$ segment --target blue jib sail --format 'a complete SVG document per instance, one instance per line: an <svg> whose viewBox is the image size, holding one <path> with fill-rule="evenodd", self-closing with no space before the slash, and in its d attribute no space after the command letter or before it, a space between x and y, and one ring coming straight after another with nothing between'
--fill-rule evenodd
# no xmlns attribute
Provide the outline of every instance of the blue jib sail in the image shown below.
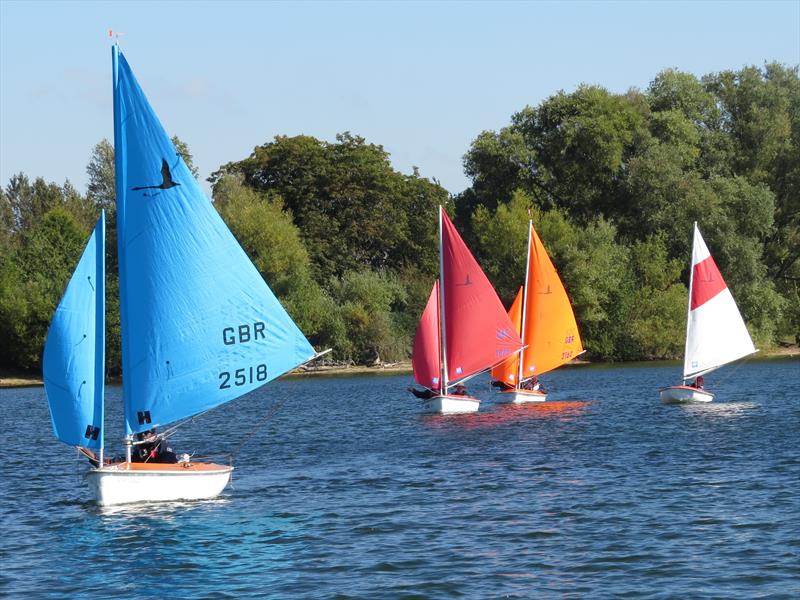
<svg viewBox="0 0 800 600"><path fill-rule="evenodd" d="M57 308L49 328L43 354L43 370L44 386L49 405L54 432L57 438L68 444L96 449L103 448L104 351L105 269L105 214L101 211L101 215Z"/></svg>
<svg viewBox="0 0 800 600"><path fill-rule="evenodd" d="M116 184L120 279L124 406L127 433L136 433L194 415L237 398L314 357L314 349L290 318L222 220L176 150L143 93L123 55L113 47Z"/></svg>

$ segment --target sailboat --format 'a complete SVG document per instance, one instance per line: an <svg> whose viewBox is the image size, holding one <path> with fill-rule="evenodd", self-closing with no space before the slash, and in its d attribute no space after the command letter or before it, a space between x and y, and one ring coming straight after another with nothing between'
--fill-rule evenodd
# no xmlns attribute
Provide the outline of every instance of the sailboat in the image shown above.
<svg viewBox="0 0 800 600"><path fill-rule="evenodd" d="M683 374L683 384L660 389L660 397L663 402L711 402L715 396L699 386L698 378L733 361L757 352L732 295L711 255L695 222L693 239L685 352ZM694 385L687 385L688 380L694 380Z"/></svg>
<svg viewBox="0 0 800 600"><path fill-rule="evenodd" d="M133 460L132 451L156 428L176 424L242 396L290 370L319 356L281 305L214 208L176 150L146 98L117 44L112 49L114 101L114 129L125 445L125 459L109 460L104 457L104 277L105 214L101 215L55 313L48 332L43 359L44 383L56 438L83 449L94 461L88 479L99 505L111 505L134 502L204 499L219 496L230 480L234 466L192 460L188 455L173 463Z"/></svg>
<svg viewBox="0 0 800 600"><path fill-rule="evenodd" d="M505 402L522 403L546 401L546 393L535 384L539 375L551 371L568 362L584 352L572 306L557 272L533 226L529 220L529 230L525 282L518 292L508 314L525 345L521 351L492 370L492 377L504 385L499 397Z"/></svg>
<svg viewBox="0 0 800 600"><path fill-rule="evenodd" d="M477 412L480 404L479 399L459 392L467 380L501 362L520 349L522 343L491 284L470 252L442 207L439 207L440 259L440 277L434 284L416 332L412 352L412 363L415 381L431 391L430 396L424 400L424 412L446 414Z"/></svg>

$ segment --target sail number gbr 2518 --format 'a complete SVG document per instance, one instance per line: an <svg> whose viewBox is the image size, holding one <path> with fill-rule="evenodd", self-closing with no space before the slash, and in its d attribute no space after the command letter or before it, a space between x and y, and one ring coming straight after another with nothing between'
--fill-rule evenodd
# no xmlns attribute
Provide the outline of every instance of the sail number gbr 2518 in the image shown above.
<svg viewBox="0 0 800 600"><path fill-rule="evenodd" d="M268 376L266 363L237 369L234 371L223 371L219 373L220 389L228 389L254 383L266 381ZM252 324L241 324L235 327L225 327L222 331L223 344L229 345L243 344L265 338L265 323L258 321Z"/></svg>
<svg viewBox="0 0 800 600"><path fill-rule="evenodd" d="M219 374L219 378L220 382L219 389L228 389L234 386L238 387L244 385L256 382L264 382L267 378L267 364L260 364L254 367L236 369L233 373L228 371L224 371Z"/></svg>

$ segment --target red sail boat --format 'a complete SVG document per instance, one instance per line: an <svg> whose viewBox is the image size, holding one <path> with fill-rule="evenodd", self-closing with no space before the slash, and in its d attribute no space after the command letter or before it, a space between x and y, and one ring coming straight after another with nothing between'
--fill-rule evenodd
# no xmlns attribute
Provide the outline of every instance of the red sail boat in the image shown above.
<svg viewBox="0 0 800 600"><path fill-rule="evenodd" d="M539 388L537 377L562 365L584 352L571 303L557 272L531 222L529 222L528 252L525 283L508 312L516 330L525 342L525 347L520 353L492 370L492 377L506 385L500 396L503 401L518 403L547 400L545 392Z"/></svg>
<svg viewBox="0 0 800 600"><path fill-rule="evenodd" d="M481 401L466 394L463 384L472 377L502 362L522 348L522 342L494 289L444 211L440 206L439 213L440 247L440 278L434 285L415 335L412 358L415 381L429 389L429 397L424 400L425 412L445 414L476 412Z"/></svg>

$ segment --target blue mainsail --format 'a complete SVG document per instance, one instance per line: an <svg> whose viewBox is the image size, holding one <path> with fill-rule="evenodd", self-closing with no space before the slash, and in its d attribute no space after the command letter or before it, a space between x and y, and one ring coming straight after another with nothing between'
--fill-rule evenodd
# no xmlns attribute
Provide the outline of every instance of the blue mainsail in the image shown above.
<svg viewBox="0 0 800 600"><path fill-rule="evenodd" d="M48 331L43 354L43 370L44 386L49 405L54 432L57 438L68 444L96 449L103 448L103 424L105 311L105 215L102 211L100 217L56 310Z"/></svg>
<svg viewBox="0 0 800 600"><path fill-rule="evenodd" d="M243 395L316 356L313 348L275 297L201 189L167 135L141 89L121 51L113 47L116 184L124 396L126 431L130 434L192 416Z"/></svg>

